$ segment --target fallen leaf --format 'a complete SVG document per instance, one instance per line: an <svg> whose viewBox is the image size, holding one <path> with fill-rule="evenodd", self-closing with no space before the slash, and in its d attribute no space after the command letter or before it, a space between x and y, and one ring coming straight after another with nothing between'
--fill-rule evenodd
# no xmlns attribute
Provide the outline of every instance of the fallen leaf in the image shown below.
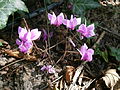
<svg viewBox="0 0 120 90"><path fill-rule="evenodd" d="M108 88L112 88L116 85L117 81L119 81L120 80L120 76L117 74L116 69L110 69L105 72L105 76L103 77L102 78L104 82L105 80L105 83Z"/></svg>
<svg viewBox="0 0 120 90"><path fill-rule="evenodd" d="M4 52L5 53L9 55L10 56L18 58L23 58L24 55L18 51L8 50L10 49L5 49Z"/></svg>
<svg viewBox="0 0 120 90"><path fill-rule="evenodd" d="M66 71L65 78L67 83L69 84L72 80L72 78L74 74L75 68L72 66L66 66Z"/></svg>
<svg viewBox="0 0 120 90"><path fill-rule="evenodd" d="M37 61L37 57L35 56L24 54L18 51L8 50L10 49L5 49L4 52L5 53L9 55L10 56L17 58L21 58L25 59L29 61Z"/></svg>
<svg viewBox="0 0 120 90"><path fill-rule="evenodd" d="M0 43L3 45L0 46L4 47L3 46L10 49L10 46L7 41L5 41L2 39L0 39Z"/></svg>

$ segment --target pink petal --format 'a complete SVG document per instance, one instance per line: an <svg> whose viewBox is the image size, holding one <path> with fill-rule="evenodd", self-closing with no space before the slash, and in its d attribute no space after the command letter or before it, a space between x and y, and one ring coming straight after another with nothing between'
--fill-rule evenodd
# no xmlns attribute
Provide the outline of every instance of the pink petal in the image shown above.
<svg viewBox="0 0 120 90"><path fill-rule="evenodd" d="M92 54L88 52L86 54L87 58L86 56L86 61L92 61Z"/></svg>
<svg viewBox="0 0 120 90"><path fill-rule="evenodd" d="M89 56L85 53L86 54L82 55L81 60L82 60L86 61L88 57Z"/></svg>
<svg viewBox="0 0 120 90"><path fill-rule="evenodd" d="M31 32L31 40L35 40L39 38L41 34L41 31L38 31L38 29L32 29Z"/></svg>
<svg viewBox="0 0 120 90"><path fill-rule="evenodd" d="M24 36L23 41L31 41L31 32L29 30Z"/></svg>
<svg viewBox="0 0 120 90"><path fill-rule="evenodd" d="M26 53L27 53L28 50L26 48L23 44L23 41L22 43L19 47L20 51Z"/></svg>
<svg viewBox="0 0 120 90"><path fill-rule="evenodd" d="M73 19L73 15L71 15L71 18L70 20L72 23Z"/></svg>
<svg viewBox="0 0 120 90"><path fill-rule="evenodd" d="M48 19L51 20L52 20L52 14L48 13Z"/></svg>
<svg viewBox="0 0 120 90"><path fill-rule="evenodd" d="M32 41L26 41L24 44L24 46L28 49L32 48L33 44Z"/></svg>
<svg viewBox="0 0 120 90"><path fill-rule="evenodd" d="M80 51L82 56L83 55L86 53L86 52L88 48L86 44L82 45L84 46L81 46Z"/></svg>
<svg viewBox="0 0 120 90"><path fill-rule="evenodd" d="M92 54L93 55L94 54L94 50L92 49L88 49L87 52Z"/></svg>
<svg viewBox="0 0 120 90"><path fill-rule="evenodd" d="M67 28L71 28L70 20L64 19L63 22L64 26L65 24Z"/></svg>
<svg viewBox="0 0 120 90"><path fill-rule="evenodd" d="M95 28L94 24L90 24L92 25L87 26L87 30L89 31L93 31Z"/></svg>
<svg viewBox="0 0 120 90"><path fill-rule="evenodd" d="M74 29L76 25L77 27L77 20L75 16L72 22L73 26Z"/></svg>
<svg viewBox="0 0 120 90"><path fill-rule="evenodd" d="M57 16L58 26L62 24L64 17L63 13L61 13Z"/></svg>
<svg viewBox="0 0 120 90"><path fill-rule="evenodd" d="M47 71L50 73L55 73L55 70L52 68Z"/></svg>
<svg viewBox="0 0 120 90"><path fill-rule="evenodd" d="M24 36L27 32L27 30L23 28L19 27L18 26L18 31L19 37L22 41L24 37Z"/></svg>
<svg viewBox="0 0 120 90"><path fill-rule="evenodd" d="M87 33L86 37L90 37L95 36L95 32L92 30L93 31L88 31L88 35Z"/></svg>
<svg viewBox="0 0 120 90"><path fill-rule="evenodd" d="M67 19L64 19L63 22L64 25L67 25Z"/></svg>
<svg viewBox="0 0 120 90"><path fill-rule="evenodd" d="M18 29L18 35L20 33L23 28L19 26Z"/></svg>
<svg viewBox="0 0 120 90"><path fill-rule="evenodd" d="M79 29L77 31L83 34L87 32L87 29L85 25L83 24L82 23L79 27Z"/></svg>
<svg viewBox="0 0 120 90"><path fill-rule="evenodd" d="M54 12L53 13L51 21L51 25L52 24L56 25L57 21L56 18L57 20L57 18Z"/></svg>
<svg viewBox="0 0 120 90"><path fill-rule="evenodd" d="M55 72L54 68L50 65L46 66L47 71L50 73L55 73Z"/></svg>
<svg viewBox="0 0 120 90"><path fill-rule="evenodd" d="M44 65L41 69L42 71L46 70L46 66Z"/></svg>
<svg viewBox="0 0 120 90"><path fill-rule="evenodd" d="M80 25L81 23L81 18L77 18L77 25Z"/></svg>
<svg viewBox="0 0 120 90"><path fill-rule="evenodd" d="M16 39L16 43L17 45L21 45L22 42L18 39Z"/></svg>
<svg viewBox="0 0 120 90"><path fill-rule="evenodd" d="M67 24L66 27L68 28L72 28L72 26L70 20L67 20Z"/></svg>

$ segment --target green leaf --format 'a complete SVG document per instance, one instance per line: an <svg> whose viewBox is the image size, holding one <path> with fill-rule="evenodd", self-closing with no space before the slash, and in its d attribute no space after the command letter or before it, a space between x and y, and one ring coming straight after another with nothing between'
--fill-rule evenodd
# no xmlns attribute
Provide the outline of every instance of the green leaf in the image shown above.
<svg viewBox="0 0 120 90"><path fill-rule="evenodd" d="M110 55L116 58L116 60L120 61L120 48L110 47Z"/></svg>
<svg viewBox="0 0 120 90"><path fill-rule="evenodd" d="M108 62L108 53L106 49L104 52L101 52L101 55L106 62Z"/></svg>
<svg viewBox="0 0 120 90"><path fill-rule="evenodd" d="M69 0L73 5L73 13L80 15L82 15L84 12L86 10L99 7L101 6L99 3L93 0Z"/></svg>
<svg viewBox="0 0 120 90"><path fill-rule="evenodd" d="M2 29L6 26L8 19L9 15L10 15L15 12L19 10L23 11L28 12L28 10L23 1L19 0L3 0L1 1L0 2L0 29Z"/></svg>
<svg viewBox="0 0 120 90"><path fill-rule="evenodd" d="M2 46L3 45L0 41L0 46Z"/></svg>
<svg viewBox="0 0 120 90"><path fill-rule="evenodd" d="M95 55L100 55L106 62L110 61L108 59L108 51L107 50L103 51L100 50L98 46L95 50Z"/></svg>

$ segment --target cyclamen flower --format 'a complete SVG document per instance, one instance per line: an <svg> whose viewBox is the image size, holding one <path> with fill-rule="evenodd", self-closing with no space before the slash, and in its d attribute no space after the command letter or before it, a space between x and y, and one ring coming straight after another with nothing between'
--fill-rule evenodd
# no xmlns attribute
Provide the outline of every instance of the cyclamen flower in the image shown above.
<svg viewBox="0 0 120 90"><path fill-rule="evenodd" d="M81 37L81 38L85 37L89 38L90 37L95 36L94 29L95 29L94 24L92 24L88 26L84 25L86 24L82 24L78 27L80 28L76 31L79 32L80 32L82 36Z"/></svg>
<svg viewBox="0 0 120 90"><path fill-rule="evenodd" d="M41 33L42 32L37 30L39 29L33 29L30 31L29 29L27 32L26 28L18 27L18 32L20 40L18 39L16 40L16 44L20 46L19 47L20 51L25 53L29 53L29 51L32 47L33 45L32 41L38 39L40 37Z"/></svg>
<svg viewBox="0 0 120 90"><path fill-rule="evenodd" d="M81 45L80 52L81 56L82 54L81 60L88 61L92 61L92 55L94 54L94 50L92 49L88 49L87 45L85 43L82 47Z"/></svg>
<svg viewBox="0 0 120 90"><path fill-rule="evenodd" d="M51 24L58 26L60 26L62 23L64 19L64 17L63 13L60 13L57 17L53 11L53 14L48 13L48 19L49 19Z"/></svg>
<svg viewBox="0 0 120 90"><path fill-rule="evenodd" d="M70 20L66 19L63 20L63 24L67 26L65 27L72 29L70 30L74 30L76 26L81 24L81 18L78 18L74 17L73 19L73 15L71 15L71 19Z"/></svg>
<svg viewBox="0 0 120 90"><path fill-rule="evenodd" d="M53 32L50 32L48 36L48 33L46 32L47 31L43 29L43 40L47 40L49 36L50 39L53 35Z"/></svg>
<svg viewBox="0 0 120 90"><path fill-rule="evenodd" d="M39 38L41 34L41 31L38 31L38 29L33 29L30 31L29 29L28 32L26 28L18 27L18 31L19 37L22 41L31 41L35 40Z"/></svg>
<svg viewBox="0 0 120 90"><path fill-rule="evenodd" d="M50 65L46 66L44 65L41 69L42 71L46 71L51 74L54 73L55 73L55 69Z"/></svg>
<svg viewBox="0 0 120 90"><path fill-rule="evenodd" d="M28 51L32 48L33 44L32 41L28 41L24 42L25 41L20 41L18 38L16 41L17 46L18 45L19 45L18 49L19 48L21 52L28 53L30 52Z"/></svg>

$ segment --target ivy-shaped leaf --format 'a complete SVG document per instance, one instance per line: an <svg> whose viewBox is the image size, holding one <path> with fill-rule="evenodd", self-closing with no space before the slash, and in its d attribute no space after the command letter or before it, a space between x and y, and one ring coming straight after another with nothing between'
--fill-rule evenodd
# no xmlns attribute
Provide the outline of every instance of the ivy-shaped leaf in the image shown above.
<svg viewBox="0 0 120 90"><path fill-rule="evenodd" d="M0 0L0 29L2 29L6 26L8 19L9 15L10 15L15 12L19 10L23 11L28 12L28 10L26 6L22 0Z"/></svg>
<svg viewBox="0 0 120 90"><path fill-rule="evenodd" d="M73 13L80 15L83 14L84 11L90 9L100 7L101 5L97 2L93 0L69 0L73 5Z"/></svg>
<svg viewBox="0 0 120 90"><path fill-rule="evenodd" d="M116 58L116 60L120 61L120 48L110 47L110 55Z"/></svg>

